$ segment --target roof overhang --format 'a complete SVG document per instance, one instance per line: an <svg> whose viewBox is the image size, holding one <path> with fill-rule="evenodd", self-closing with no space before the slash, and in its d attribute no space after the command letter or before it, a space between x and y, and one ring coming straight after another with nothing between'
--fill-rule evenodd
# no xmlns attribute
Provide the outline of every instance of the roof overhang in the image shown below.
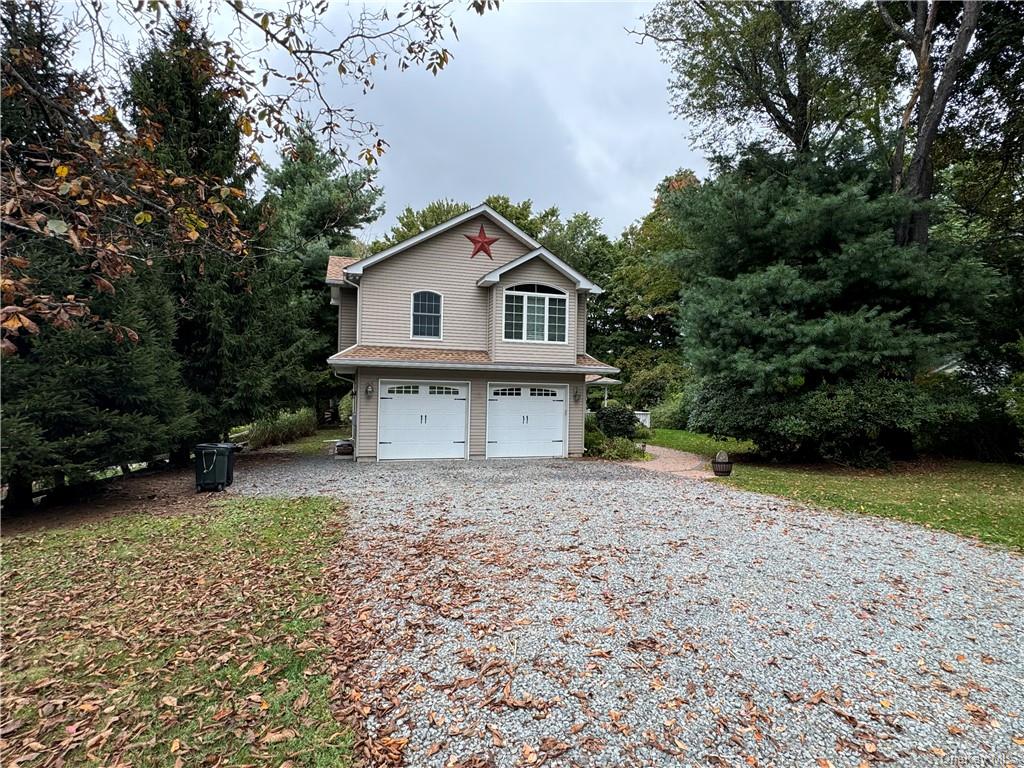
<svg viewBox="0 0 1024 768"><path fill-rule="evenodd" d="M513 260L500 266L484 275L476 282L479 287L489 287L497 284L503 275L535 259L541 259L566 277L574 282L578 290L595 294L602 294L603 290L559 258L543 247L539 247Z"/></svg>
<svg viewBox="0 0 1024 768"><path fill-rule="evenodd" d="M495 223L529 248L534 249L540 248L540 243L510 221L485 204L481 204L455 217L422 232L374 255L360 260L346 268L346 274L352 276L362 275L365 269L406 250L424 241L482 215L490 219Z"/></svg>
<svg viewBox="0 0 1024 768"><path fill-rule="evenodd" d="M352 373L358 368L402 368L468 371L467 370L506 372L539 373L590 374L617 373L619 369L606 366L548 365L521 363L474 363L426 361L412 361L344 358L340 359L333 356L327 360L331 368L340 373Z"/></svg>
<svg viewBox="0 0 1024 768"><path fill-rule="evenodd" d="M616 379L606 376L600 376L597 378L586 382L588 387L597 386L609 386L621 384L621 380Z"/></svg>

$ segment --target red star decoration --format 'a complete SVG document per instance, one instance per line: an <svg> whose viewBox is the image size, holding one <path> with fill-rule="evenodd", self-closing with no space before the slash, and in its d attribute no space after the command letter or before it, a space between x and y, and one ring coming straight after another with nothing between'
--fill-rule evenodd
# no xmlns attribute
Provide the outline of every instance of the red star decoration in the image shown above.
<svg viewBox="0 0 1024 768"><path fill-rule="evenodd" d="M470 257L472 259L479 253L485 253L489 258L493 260L491 249L491 245L501 238L495 237L488 237L484 229L483 225L481 225L477 236L463 235L474 244L474 248Z"/></svg>

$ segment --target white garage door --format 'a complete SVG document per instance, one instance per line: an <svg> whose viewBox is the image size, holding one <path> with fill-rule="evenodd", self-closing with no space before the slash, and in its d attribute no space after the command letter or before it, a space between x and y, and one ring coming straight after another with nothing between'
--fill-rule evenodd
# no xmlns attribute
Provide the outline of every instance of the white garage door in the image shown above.
<svg viewBox="0 0 1024 768"><path fill-rule="evenodd" d="M421 459L466 458L468 383L381 381L379 391L378 434L378 459Z"/></svg>
<svg viewBox="0 0 1024 768"><path fill-rule="evenodd" d="M567 387L563 385L491 384L488 388L487 419L487 457L559 457L565 455L566 426L566 401Z"/></svg>

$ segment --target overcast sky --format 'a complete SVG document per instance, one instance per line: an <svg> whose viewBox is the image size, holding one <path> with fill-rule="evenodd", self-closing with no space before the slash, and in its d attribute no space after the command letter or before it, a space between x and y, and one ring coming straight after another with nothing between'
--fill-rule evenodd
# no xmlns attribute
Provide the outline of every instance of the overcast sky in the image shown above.
<svg viewBox="0 0 1024 768"><path fill-rule="evenodd" d="M423 70L376 69L375 89L368 94L346 89L332 72L324 73L325 91L339 103L352 106L361 118L375 123L390 148L379 164L386 214L361 236L369 241L388 230L405 206L417 208L442 197L477 204L490 194L505 194L515 201L531 198L536 209L557 205L564 217L583 210L603 220L606 233L613 237L649 211L655 185L678 168L689 168L703 178L708 167L701 153L691 150L687 124L672 117L667 104L667 71L652 44L641 45L627 32L653 4L630 2L531 2L503 0L500 9L478 16L460 0L455 16L460 38L445 41L455 58L436 77ZM216 0L194 0L218 35L228 35L233 19ZM334 34L346 28L357 3L337 3L324 21ZM115 31L136 48L140 39L138 29L108 8ZM77 62L83 68L95 63L87 39L80 41ZM277 163L276 151L265 146L260 150L266 162ZM277 64L288 70L283 53Z"/></svg>
<svg viewBox="0 0 1024 768"><path fill-rule="evenodd" d="M386 213L365 235L368 239L387 230L407 204L417 208L443 196L476 204L490 194L508 194L513 200L532 199L536 208L557 205L565 215L584 210L604 220L606 233L613 236L649 211L655 184L679 167L689 168L704 176L707 166L701 154L690 149L686 124L670 115L666 91L667 71L651 44L640 45L626 32L650 6L637 3L502 2L500 10L480 17L468 11L456 15L460 39L449 43L455 59L436 77L422 71L381 72L373 92L353 102L362 116L376 123L391 147L380 163Z"/></svg>

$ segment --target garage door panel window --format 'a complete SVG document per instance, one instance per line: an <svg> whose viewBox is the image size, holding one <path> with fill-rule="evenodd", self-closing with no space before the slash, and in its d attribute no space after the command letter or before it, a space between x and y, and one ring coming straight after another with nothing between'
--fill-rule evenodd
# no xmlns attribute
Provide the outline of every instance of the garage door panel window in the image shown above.
<svg viewBox="0 0 1024 768"><path fill-rule="evenodd" d="M387 388L387 394L392 395L414 395L419 394L419 385L399 385L397 386L391 386Z"/></svg>
<svg viewBox="0 0 1024 768"><path fill-rule="evenodd" d="M442 335L442 295L432 291L420 291L412 294L412 338L419 338L440 339Z"/></svg>
<svg viewBox="0 0 1024 768"><path fill-rule="evenodd" d="M567 300L564 292L551 287L537 284L523 284L507 289L505 293L504 316L504 339L510 341L546 342L565 343L567 333Z"/></svg>
<svg viewBox="0 0 1024 768"><path fill-rule="evenodd" d="M496 397L520 397L522 393L521 387L505 387L503 388L495 389L492 394Z"/></svg>
<svg viewBox="0 0 1024 768"><path fill-rule="evenodd" d="M435 385L429 385L428 391L430 395L449 395L454 396L459 394L459 390L455 387Z"/></svg>
<svg viewBox="0 0 1024 768"><path fill-rule="evenodd" d="M558 393L556 390L544 388L530 387L530 397L557 397Z"/></svg>

